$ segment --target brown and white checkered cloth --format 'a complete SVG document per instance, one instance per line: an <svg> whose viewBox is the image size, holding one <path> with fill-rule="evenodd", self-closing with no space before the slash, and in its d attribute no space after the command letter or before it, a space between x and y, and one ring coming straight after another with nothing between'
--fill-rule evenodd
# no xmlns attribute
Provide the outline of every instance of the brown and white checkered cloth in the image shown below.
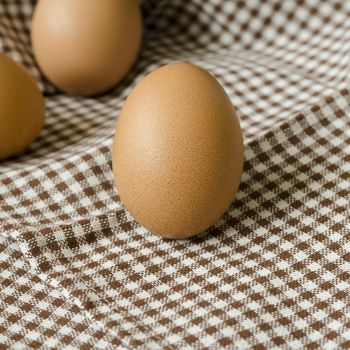
<svg viewBox="0 0 350 350"><path fill-rule="evenodd" d="M38 81L46 96L47 123L39 138L24 156L0 163L0 349L256 349L349 349L350 345L350 95L350 0L143 0L144 40L138 62L120 85L110 94L95 99L64 96L43 79L33 59L28 36L34 0L0 0L0 50L25 66ZM239 114L245 137L245 168L237 198L220 222L201 236L183 241L164 240L148 232L134 221L122 206L113 186L111 167L111 142L116 118L131 87L147 73L164 64L184 60L199 65L214 74L224 86Z"/></svg>

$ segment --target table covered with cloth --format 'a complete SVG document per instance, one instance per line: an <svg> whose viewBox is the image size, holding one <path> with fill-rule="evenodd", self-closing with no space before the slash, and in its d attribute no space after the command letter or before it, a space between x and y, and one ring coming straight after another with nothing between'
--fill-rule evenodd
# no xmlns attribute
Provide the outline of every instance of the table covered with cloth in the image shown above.
<svg viewBox="0 0 350 350"><path fill-rule="evenodd" d="M74 97L62 94L43 78L33 58L29 35L31 17L35 0L2 0L0 4L0 51L22 64L37 81L45 95L47 114L45 127L36 141L23 156L0 163L0 349L225 349L350 349L350 94L350 0L142 0L144 33L141 51L136 63L123 81L111 92L97 98ZM111 148L116 118L131 88L148 73L165 64L179 61L191 62L211 72L224 87L239 115L245 142L245 164L239 192L228 211L216 225L200 236L185 240L164 240L141 227L123 207L115 189L111 167Z"/></svg>

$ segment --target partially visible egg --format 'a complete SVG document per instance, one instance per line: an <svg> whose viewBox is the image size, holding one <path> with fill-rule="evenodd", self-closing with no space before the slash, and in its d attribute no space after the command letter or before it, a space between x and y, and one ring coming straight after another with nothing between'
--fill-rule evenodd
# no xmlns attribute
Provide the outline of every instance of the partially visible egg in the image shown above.
<svg viewBox="0 0 350 350"><path fill-rule="evenodd" d="M234 198L240 183L243 165L243 142L240 124L230 100L224 90L215 78L203 69L188 63L178 63L164 66L148 75L133 89L124 105L116 127L113 149L113 169L117 190L124 205L139 223L152 232L167 238L185 238L199 234L217 222L229 207Z"/></svg>
<svg viewBox="0 0 350 350"><path fill-rule="evenodd" d="M24 68L3 54L0 54L0 75L1 79L0 90L0 159L4 159L17 154L31 144L37 136L44 125L45 115L45 106L44 99L34 79L26 72Z"/></svg>
<svg viewBox="0 0 350 350"><path fill-rule="evenodd" d="M103 93L118 83L130 69L135 60L140 47L142 32L141 13L138 0L39 0L34 12L32 22L31 37L34 55L39 66L46 77L55 85L62 90L71 94L88 96Z"/></svg>

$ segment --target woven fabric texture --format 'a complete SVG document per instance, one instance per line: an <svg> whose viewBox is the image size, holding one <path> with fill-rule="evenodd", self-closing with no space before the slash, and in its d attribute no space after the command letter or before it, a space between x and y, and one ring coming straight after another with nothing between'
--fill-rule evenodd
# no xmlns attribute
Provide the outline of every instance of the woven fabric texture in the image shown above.
<svg viewBox="0 0 350 350"><path fill-rule="evenodd" d="M0 51L22 64L34 76L45 95L47 110L46 125L39 137L25 154L0 164L0 349L255 349L350 349L350 105L350 1L338 0L145 0L141 2L144 20L144 34L141 52L135 65L126 77L113 91L98 98L82 98L63 95L42 76L34 61L29 40L30 22L35 0L2 0L0 4ZM125 99L132 87L148 73L165 64L180 61L192 62L211 72L224 87L240 117L245 143L245 164L240 189L234 202L218 224L198 237L180 241L164 240L142 228L123 207L114 186L111 168L111 148L115 122Z"/></svg>

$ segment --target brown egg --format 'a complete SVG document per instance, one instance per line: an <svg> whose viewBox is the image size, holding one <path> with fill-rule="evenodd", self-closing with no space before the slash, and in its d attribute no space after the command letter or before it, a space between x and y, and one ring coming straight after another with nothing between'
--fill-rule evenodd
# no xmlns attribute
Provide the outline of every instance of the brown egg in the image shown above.
<svg viewBox="0 0 350 350"><path fill-rule="evenodd" d="M46 77L61 90L76 95L96 95L106 91L118 83L130 69L135 60L140 47L142 32L141 14L138 0L39 0L33 15L31 37L34 54L38 64Z"/></svg>
<svg viewBox="0 0 350 350"><path fill-rule="evenodd" d="M163 237L172 238L186 238L200 233L216 223L225 212L234 198L240 182L243 164L243 145L240 124L230 100L216 79L203 69L187 63L179 63L165 66L146 76L133 90L124 105L116 127L113 149L113 170L117 188L121 201L139 223L151 231Z"/></svg>
<svg viewBox="0 0 350 350"><path fill-rule="evenodd" d="M44 99L34 79L19 65L4 55L0 54L0 75L1 79L0 90L0 159L4 159L17 154L33 142L44 125L45 113L45 108Z"/></svg>

